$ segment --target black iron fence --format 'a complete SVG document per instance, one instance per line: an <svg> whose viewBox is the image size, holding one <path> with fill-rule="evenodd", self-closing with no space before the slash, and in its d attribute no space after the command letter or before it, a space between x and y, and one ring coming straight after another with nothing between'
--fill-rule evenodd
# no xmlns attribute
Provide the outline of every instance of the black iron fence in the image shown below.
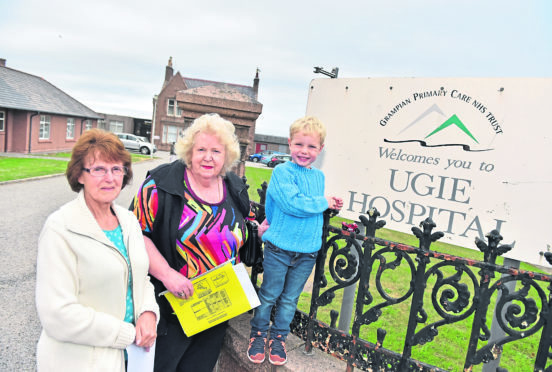
<svg viewBox="0 0 552 372"><path fill-rule="evenodd" d="M323 244L316 262L309 313L297 310L292 326L292 332L306 342L306 353L318 348L346 362L348 372L357 369L372 371L435 371L458 370L471 371L478 366L494 363L499 359L505 346L520 340L534 339L535 348L528 357L535 361L533 371L552 371L552 311L552 276L496 264L497 258L510 250L512 246L500 243L503 237L495 229L487 235L487 241L476 239L476 245L483 255L482 261L435 252L430 249L432 243L444 236L443 232L433 232L437 225L429 218L411 230L419 242L417 247L374 237L377 231L385 225L374 208L360 218L363 234L329 225L334 212L327 211L324 217ZM415 359L417 349L429 344L436 351L444 347L447 340L439 339L439 331L459 322L467 325L463 332L466 340L464 347L456 352L465 362L457 368L434 366ZM372 330L373 343L361 338L362 330L379 324L378 320L397 307L402 307L405 333L401 338L400 346L393 351L385 347L385 339L392 337L383 326ZM318 314L331 307L338 294L351 286L356 286L352 325L345 331L336 329L339 311L331 309L329 324L319 320ZM264 198L266 183L259 192L262 202L253 204L258 208L257 219L264 218ZM392 271L402 272L390 283L383 278ZM261 266L253 268L252 279L256 284L258 273L263 271ZM552 265L552 254L545 253L546 258ZM492 371L507 371L494 365Z"/></svg>

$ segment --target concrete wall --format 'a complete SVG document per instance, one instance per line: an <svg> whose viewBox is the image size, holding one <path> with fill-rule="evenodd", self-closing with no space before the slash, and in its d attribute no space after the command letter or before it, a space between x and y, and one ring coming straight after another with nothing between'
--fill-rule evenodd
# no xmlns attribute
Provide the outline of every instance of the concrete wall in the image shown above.
<svg viewBox="0 0 552 372"><path fill-rule="evenodd" d="M250 321L252 314L247 313L230 320L222 351L215 369L216 372L235 372L258 371L280 371L307 372L346 371L346 363L323 352L316 349L311 355L304 354L305 346L305 342L290 333L286 341L286 347L288 354L288 361L284 366L276 367L270 364L268 357L268 345L266 358L264 362L260 364L251 363L248 359L246 354L249 342L250 326Z"/></svg>

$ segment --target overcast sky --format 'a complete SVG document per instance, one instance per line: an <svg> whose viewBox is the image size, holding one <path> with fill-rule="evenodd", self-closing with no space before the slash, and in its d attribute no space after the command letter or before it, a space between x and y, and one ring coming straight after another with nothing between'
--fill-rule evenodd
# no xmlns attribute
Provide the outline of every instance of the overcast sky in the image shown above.
<svg viewBox="0 0 552 372"><path fill-rule="evenodd" d="M172 56L174 69L186 77L219 81L252 86L256 68L260 69L259 101L263 104L263 111L257 122L257 133L286 136L289 124L305 114L309 81L326 76L313 73L313 66L321 66L328 71L339 66L339 77L552 77L552 0L461 0L377 1L369 0L347 1L254 1L80 0L0 0L0 58L5 58L9 67L42 77L97 112L152 118L152 97L161 89L167 60Z"/></svg>

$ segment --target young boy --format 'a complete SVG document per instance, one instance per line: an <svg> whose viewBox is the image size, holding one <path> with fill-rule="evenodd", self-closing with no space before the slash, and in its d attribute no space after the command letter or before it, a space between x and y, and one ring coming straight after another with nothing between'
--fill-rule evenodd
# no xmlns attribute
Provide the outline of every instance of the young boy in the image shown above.
<svg viewBox="0 0 552 372"><path fill-rule="evenodd" d="M263 281L259 292L260 306L256 308L251 323L250 343L247 351L249 360L255 363L262 363L265 358L265 348L267 335L270 327L269 353L269 362L275 365L283 365L287 360L285 343L296 308L299 296L314 266L318 252L322 244L323 213L327 208L340 209L344 203L340 198L324 196L324 174L311 166L323 148L326 132L324 125L316 117L304 117L291 124L289 143L292 161L281 164L274 169L267 192L265 209L268 228L262 237L264 244ZM276 305L274 323L269 327L271 310Z"/></svg>

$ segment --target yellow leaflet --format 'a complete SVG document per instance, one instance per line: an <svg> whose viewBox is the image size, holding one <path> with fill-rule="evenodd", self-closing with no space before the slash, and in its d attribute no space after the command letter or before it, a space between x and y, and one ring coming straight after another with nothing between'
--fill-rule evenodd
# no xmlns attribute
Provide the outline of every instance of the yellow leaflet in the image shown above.
<svg viewBox="0 0 552 372"><path fill-rule="evenodd" d="M191 336L259 306L260 302L248 276L245 266L241 263L234 265L229 261L193 279L194 293L192 297L186 300L178 298L168 291L163 292L171 305L186 335Z"/></svg>

